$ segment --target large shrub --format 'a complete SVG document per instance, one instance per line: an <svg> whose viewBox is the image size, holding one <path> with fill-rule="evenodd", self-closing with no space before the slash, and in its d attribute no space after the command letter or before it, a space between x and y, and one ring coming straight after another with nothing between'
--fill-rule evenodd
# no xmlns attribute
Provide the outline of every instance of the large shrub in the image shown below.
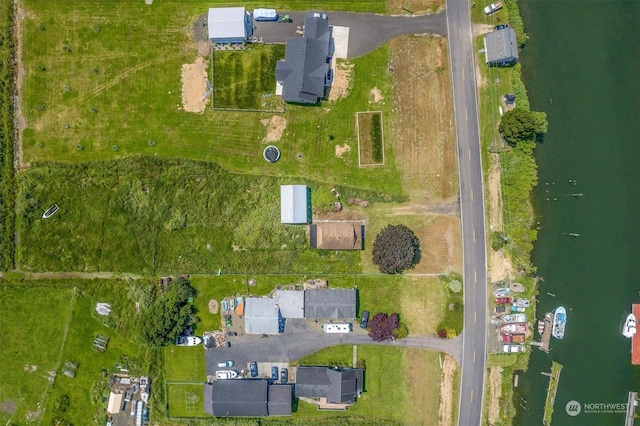
<svg viewBox="0 0 640 426"><path fill-rule="evenodd" d="M388 225L379 233L374 242L372 254L373 256L373 263L379 267L380 272L392 274L400 273L415 266L420 261L421 255L419 241L413 231L404 225Z"/></svg>

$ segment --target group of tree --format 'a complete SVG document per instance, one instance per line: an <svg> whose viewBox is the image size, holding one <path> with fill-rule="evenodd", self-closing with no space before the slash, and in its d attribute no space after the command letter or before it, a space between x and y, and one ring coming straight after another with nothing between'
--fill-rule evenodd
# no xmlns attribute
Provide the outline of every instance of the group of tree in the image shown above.
<svg viewBox="0 0 640 426"><path fill-rule="evenodd" d="M138 327L142 341L152 347L165 346L175 342L184 330L196 324L198 320L197 315L197 310L191 302L195 297L197 292L188 279L181 277L172 281L165 292L140 315Z"/></svg>
<svg viewBox="0 0 640 426"><path fill-rule="evenodd" d="M379 313L374 316L371 319L368 323L369 331L368 335L376 342L406 338L408 335L408 330L405 324L399 321L399 317L396 313L389 315L385 313Z"/></svg>
<svg viewBox="0 0 640 426"><path fill-rule="evenodd" d="M532 141L539 140L547 130L547 125L546 114L542 112L533 112L525 108L517 107L504 113L501 119L499 127L499 131L503 137L508 143L513 145L523 141Z"/></svg>
<svg viewBox="0 0 640 426"><path fill-rule="evenodd" d="M411 229L404 225L390 225L383 228L376 238L374 242L372 251L373 263L377 265L382 273L394 274L401 273L407 269L413 268L421 259L420 243L418 239Z"/></svg>

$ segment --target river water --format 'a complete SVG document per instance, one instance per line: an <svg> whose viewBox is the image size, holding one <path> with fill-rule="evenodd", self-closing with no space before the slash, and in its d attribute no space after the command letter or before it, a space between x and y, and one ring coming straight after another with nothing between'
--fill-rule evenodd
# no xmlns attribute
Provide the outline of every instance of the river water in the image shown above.
<svg viewBox="0 0 640 426"><path fill-rule="evenodd" d="M553 425L623 425L628 390L640 391L640 368L630 364L630 341L621 336L622 325L633 303L640 303L640 1L521 0L519 4L530 39L521 54L524 80L528 90L532 109L547 112L549 125L545 141L536 148L540 182L533 197L541 228L532 259L544 281L539 286L538 318L561 305L567 307L568 319L564 341L552 338L550 354L545 354L534 347L528 372L520 375L514 401L518 410L515 425L541 425L548 379L540 373L549 371L553 360L563 365L555 406ZM579 403L580 413L565 409L572 401Z"/></svg>

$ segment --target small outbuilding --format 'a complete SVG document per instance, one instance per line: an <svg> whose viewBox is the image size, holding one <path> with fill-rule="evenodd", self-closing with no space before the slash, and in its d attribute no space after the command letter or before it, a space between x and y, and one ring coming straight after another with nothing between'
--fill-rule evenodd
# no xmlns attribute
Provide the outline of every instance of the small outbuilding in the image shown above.
<svg viewBox="0 0 640 426"><path fill-rule="evenodd" d="M484 46L486 61L487 65L507 65L517 62L519 55L516 34L513 28L506 26L486 34L484 38Z"/></svg>
<svg viewBox="0 0 640 426"><path fill-rule="evenodd" d="M281 318L280 311L273 298L245 298L245 314L244 318L245 324L245 332L248 334L279 334L280 330Z"/></svg>
<svg viewBox="0 0 640 426"><path fill-rule="evenodd" d="M350 222L324 222L311 225L310 234L310 242L312 247L320 249L331 250L363 250L364 226L362 223Z"/></svg>
<svg viewBox="0 0 640 426"><path fill-rule="evenodd" d="M208 17L207 22L209 39L214 43L224 44L229 43L241 43L247 41L253 34L253 25L251 15L247 14L244 7L227 7L223 8L210 8L208 12Z"/></svg>
<svg viewBox="0 0 640 426"><path fill-rule="evenodd" d="M281 185L281 223L288 224L306 224L310 222L311 214L310 189L305 185Z"/></svg>
<svg viewBox="0 0 640 426"><path fill-rule="evenodd" d="M116 414L120 413L122 407L123 395L122 393L116 393L112 391L110 394L108 402L107 411L110 414Z"/></svg>

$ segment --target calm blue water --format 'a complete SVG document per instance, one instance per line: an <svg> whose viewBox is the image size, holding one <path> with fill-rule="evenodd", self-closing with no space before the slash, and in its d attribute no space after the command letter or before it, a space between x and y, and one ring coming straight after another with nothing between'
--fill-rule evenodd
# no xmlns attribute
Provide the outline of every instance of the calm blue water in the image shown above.
<svg viewBox="0 0 640 426"><path fill-rule="evenodd" d="M540 183L534 194L534 203L542 225L533 260L544 280L539 289L538 317L562 304L569 311L565 340L552 340L549 355L534 349L528 373L521 375L515 403L517 407L520 396L526 398L529 410L519 409L515 425L540 425L548 381L540 372L550 370L552 359L564 365L556 399L553 425L623 425L625 412L618 407L611 413L601 406L584 405L626 403L628 390L640 391L640 368L630 365L630 341L621 336L621 327L633 303L640 303L640 1L612 1L521 0L519 4L530 39L521 56L532 109L547 112L550 128L544 142L537 149ZM571 417L564 408L571 401L578 401L583 412ZM584 193L582 198L570 197L574 193ZM566 233L580 233L576 239Z"/></svg>

